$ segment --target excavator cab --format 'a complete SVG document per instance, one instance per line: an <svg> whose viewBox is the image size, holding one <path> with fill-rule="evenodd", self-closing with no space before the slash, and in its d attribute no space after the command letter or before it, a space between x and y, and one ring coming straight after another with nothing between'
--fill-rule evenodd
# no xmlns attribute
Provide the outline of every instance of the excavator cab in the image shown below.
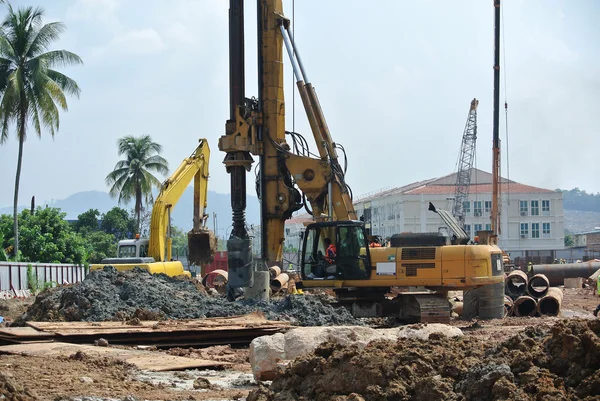
<svg viewBox="0 0 600 401"><path fill-rule="evenodd" d="M354 221L336 221L334 222L323 222L313 223L307 226L303 236L303 241L301 263L301 275L304 280L364 280L369 278L371 274L371 267L368 243L364 225L360 222ZM330 241L335 255L334 259L327 252L326 239Z"/></svg>

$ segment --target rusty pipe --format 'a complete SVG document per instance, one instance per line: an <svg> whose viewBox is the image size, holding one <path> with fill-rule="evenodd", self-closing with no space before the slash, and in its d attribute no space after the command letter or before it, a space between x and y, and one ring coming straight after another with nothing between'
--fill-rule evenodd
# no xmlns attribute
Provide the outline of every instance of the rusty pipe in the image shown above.
<svg viewBox="0 0 600 401"><path fill-rule="evenodd" d="M284 288L287 284L289 280L289 275L286 273L280 273L275 279L271 280L271 281L270 285L273 292L277 292Z"/></svg>
<svg viewBox="0 0 600 401"><path fill-rule="evenodd" d="M537 301L532 297L524 295L514 301L513 311L515 315L520 317L525 316L534 316L537 311Z"/></svg>
<svg viewBox="0 0 600 401"><path fill-rule="evenodd" d="M556 316L559 314L563 298L563 293L561 289L555 287L551 287L547 292L547 294L538 301L537 310L540 315L545 315Z"/></svg>
<svg viewBox="0 0 600 401"><path fill-rule="evenodd" d="M600 262L595 262L587 261L589 262L562 264L554 264L532 265L532 274L543 274L548 278L550 286L564 285L564 278L579 278L577 277L587 278L594 274L600 267Z"/></svg>
<svg viewBox="0 0 600 401"><path fill-rule="evenodd" d="M547 294L550 287L549 280L545 275L541 274L537 274L529 278L527 289L527 293L531 296L538 299L543 297Z"/></svg>
<svg viewBox="0 0 600 401"><path fill-rule="evenodd" d="M517 298L526 294L527 289L528 279L527 275L523 271L516 270L509 273L505 280L505 293L512 298Z"/></svg>
<svg viewBox="0 0 600 401"><path fill-rule="evenodd" d="M223 284L227 283L228 279L228 272L224 270L220 269L217 269L207 273L202 279L202 285L205 287L212 288L213 286L214 281L217 280ZM210 280L209 282L209 278L213 278Z"/></svg>
<svg viewBox="0 0 600 401"><path fill-rule="evenodd" d="M513 315L514 303L511 297L507 295L505 295L504 300L504 317L507 317Z"/></svg>

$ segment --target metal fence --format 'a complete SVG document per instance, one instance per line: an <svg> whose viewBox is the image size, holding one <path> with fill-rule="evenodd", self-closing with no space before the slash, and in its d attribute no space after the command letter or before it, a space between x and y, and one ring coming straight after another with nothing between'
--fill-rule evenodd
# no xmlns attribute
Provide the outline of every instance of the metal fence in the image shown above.
<svg viewBox="0 0 600 401"><path fill-rule="evenodd" d="M0 291L5 292L12 292L16 294L17 291L27 290L29 286L27 274L28 266L31 266L34 275L36 276L38 283L43 283L54 282L57 284L63 284L81 282L85 277L85 267L81 265L67 264L33 263L0 262Z"/></svg>

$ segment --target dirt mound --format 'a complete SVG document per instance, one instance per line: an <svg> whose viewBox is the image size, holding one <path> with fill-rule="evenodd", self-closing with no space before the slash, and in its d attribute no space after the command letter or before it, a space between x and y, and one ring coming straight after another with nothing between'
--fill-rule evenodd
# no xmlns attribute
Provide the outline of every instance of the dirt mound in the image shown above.
<svg viewBox="0 0 600 401"><path fill-rule="evenodd" d="M346 309L335 309L310 296L293 296L270 302L256 302L248 300L229 303L225 298L210 297L198 283L184 277L173 278L162 274L151 275L145 270L118 271L110 266L100 270L91 272L83 282L68 286L49 289L39 294L24 316L23 321L100 321L113 320L128 321L166 319L185 319L234 316L260 310L270 320L289 320L300 325L336 325L359 324Z"/></svg>
<svg viewBox="0 0 600 401"><path fill-rule="evenodd" d="M600 391L600 320L560 321L550 329L530 328L495 347L474 338L464 337L450 339L442 336L432 336L429 340L403 339L397 342L383 341L373 342L364 349L354 346L324 345L318 348L313 355L294 361L268 388L262 387L249 395L248 401L329 400L349 400L351 393L354 399L377 400L523 400L595 400Z"/></svg>
<svg viewBox="0 0 600 401"><path fill-rule="evenodd" d="M18 383L10 373L6 372L0 371L0 398L4 400L15 401L31 401L39 399L36 394L28 388L23 386Z"/></svg>

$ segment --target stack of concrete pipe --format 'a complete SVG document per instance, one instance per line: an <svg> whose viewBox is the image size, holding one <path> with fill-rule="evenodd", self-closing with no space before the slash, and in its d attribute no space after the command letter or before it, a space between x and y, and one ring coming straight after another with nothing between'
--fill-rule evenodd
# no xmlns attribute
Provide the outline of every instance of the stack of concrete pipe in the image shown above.
<svg viewBox="0 0 600 401"><path fill-rule="evenodd" d="M276 293L282 290L287 288L290 277L287 273L282 273L280 266L273 266L269 268L271 282L270 280L270 286L273 293Z"/></svg>
<svg viewBox="0 0 600 401"><path fill-rule="evenodd" d="M536 274L529 278L524 272L516 270L508 274L505 280L505 293L508 299L505 299L505 316L538 316L545 315L556 316L560 311L563 296L562 292L559 288L551 287L548 278L543 274Z"/></svg>

